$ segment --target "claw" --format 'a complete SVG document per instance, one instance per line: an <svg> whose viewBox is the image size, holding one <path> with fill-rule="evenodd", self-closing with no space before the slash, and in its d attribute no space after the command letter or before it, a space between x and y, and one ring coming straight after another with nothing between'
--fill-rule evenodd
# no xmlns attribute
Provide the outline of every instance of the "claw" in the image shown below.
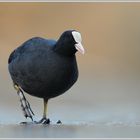
<svg viewBox="0 0 140 140"><path fill-rule="evenodd" d="M63 123L59 120L58 119L57 124L61 124Z"/></svg>

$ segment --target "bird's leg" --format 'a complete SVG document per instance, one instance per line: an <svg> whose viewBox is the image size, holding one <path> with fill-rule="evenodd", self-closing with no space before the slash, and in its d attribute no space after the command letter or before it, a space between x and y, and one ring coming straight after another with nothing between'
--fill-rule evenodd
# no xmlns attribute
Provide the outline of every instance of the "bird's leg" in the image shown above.
<svg viewBox="0 0 140 140"><path fill-rule="evenodd" d="M43 115L42 119L38 122L36 123L38 123L41 124L39 123L46 124L50 124L50 120L48 119L46 115L47 113L47 109L48 99L44 99L44 108Z"/></svg>
<svg viewBox="0 0 140 140"><path fill-rule="evenodd" d="M43 118L46 118L47 112L48 99L44 99L44 109L43 114Z"/></svg>
<svg viewBox="0 0 140 140"><path fill-rule="evenodd" d="M25 117L27 118L27 117L31 118L32 122L33 120L32 114L33 116L34 114L31 108L29 103L26 99L21 88L16 84L14 84L14 88L16 89L18 95L19 95L21 106L22 109Z"/></svg>

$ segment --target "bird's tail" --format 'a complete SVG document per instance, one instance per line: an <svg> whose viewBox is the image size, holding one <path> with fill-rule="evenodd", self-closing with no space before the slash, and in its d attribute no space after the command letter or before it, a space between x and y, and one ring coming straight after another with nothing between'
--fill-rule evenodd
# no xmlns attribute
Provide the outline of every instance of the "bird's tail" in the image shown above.
<svg viewBox="0 0 140 140"><path fill-rule="evenodd" d="M31 118L32 122L33 120L33 116L34 114L32 110L28 101L27 101L21 88L20 87L18 91L17 89L17 94L19 95L21 106L23 113L26 118L28 117Z"/></svg>

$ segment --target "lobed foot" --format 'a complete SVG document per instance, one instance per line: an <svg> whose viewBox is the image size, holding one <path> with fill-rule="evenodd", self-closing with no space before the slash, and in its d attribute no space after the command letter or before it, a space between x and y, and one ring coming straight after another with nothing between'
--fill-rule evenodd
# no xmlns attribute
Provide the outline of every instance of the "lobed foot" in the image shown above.
<svg viewBox="0 0 140 140"><path fill-rule="evenodd" d="M35 122L33 121L31 122L20 122L20 124L28 125L35 124Z"/></svg>
<svg viewBox="0 0 140 140"><path fill-rule="evenodd" d="M50 122L51 122L49 118L42 118L41 120L37 122L35 121L36 124L50 124Z"/></svg>
<svg viewBox="0 0 140 140"><path fill-rule="evenodd" d="M39 121L35 121L29 122L21 122L20 124L28 125L35 124L45 124L46 125L51 123L49 122L51 122L49 118L43 118ZM55 123L57 124L61 124L63 123L59 120Z"/></svg>

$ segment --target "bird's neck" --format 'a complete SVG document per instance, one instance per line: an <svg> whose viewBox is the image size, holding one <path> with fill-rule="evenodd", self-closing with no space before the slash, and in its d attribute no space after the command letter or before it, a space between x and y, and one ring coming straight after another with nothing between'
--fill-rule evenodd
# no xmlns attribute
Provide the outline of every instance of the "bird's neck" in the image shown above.
<svg viewBox="0 0 140 140"><path fill-rule="evenodd" d="M74 56L76 52L76 51L75 47L72 46L74 45L68 42L58 40L54 47L54 51L60 54L70 57L70 56Z"/></svg>

